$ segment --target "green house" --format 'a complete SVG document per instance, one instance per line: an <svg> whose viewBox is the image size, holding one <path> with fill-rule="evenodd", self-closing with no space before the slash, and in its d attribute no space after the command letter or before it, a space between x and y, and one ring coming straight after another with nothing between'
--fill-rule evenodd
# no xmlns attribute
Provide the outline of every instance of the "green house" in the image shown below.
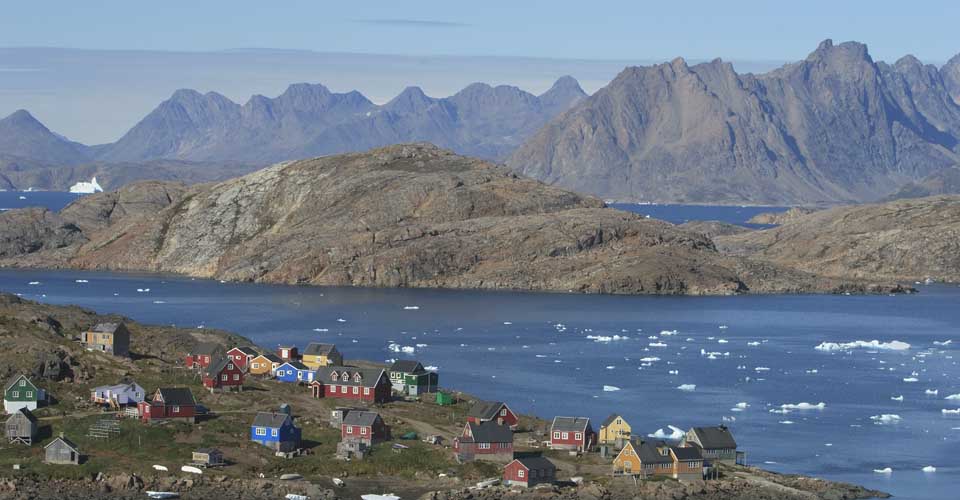
<svg viewBox="0 0 960 500"><path fill-rule="evenodd" d="M411 396L417 396L421 394L435 392L438 386L438 373L431 371L424 371L419 373L405 375L404 379L405 393Z"/></svg>
<svg viewBox="0 0 960 500"><path fill-rule="evenodd" d="M22 408L25 408L31 411L36 410L40 401L46 400L45 392L37 387L25 376L21 374L13 377L4 385L4 409L7 414L12 414Z"/></svg>

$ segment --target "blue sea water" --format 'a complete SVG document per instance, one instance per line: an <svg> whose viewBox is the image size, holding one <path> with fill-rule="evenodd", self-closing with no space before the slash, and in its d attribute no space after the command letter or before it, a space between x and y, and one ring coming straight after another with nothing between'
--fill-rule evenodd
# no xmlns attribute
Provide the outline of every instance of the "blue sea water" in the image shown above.
<svg viewBox="0 0 960 500"><path fill-rule="evenodd" d="M555 415L583 415L599 421L612 412L622 413L640 434L671 433L671 428L727 423L733 430L750 463L776 471L798 473L863 484L909 499L955 498L960 484L960 464L954 451L960 442L960 416L943 410L960 410L960 399L945 399L960 392L960 370L956 359L960 336L960 288L948 285L919 286L921 294L905 296L838 296L640 297L436 290L325 288L225 283L174 276L37 270L0 270L0 290L55 304L78 304L103 312L116 312L147 323L224 328L246 336L268 349L281 343L336 342L348 358L380 360L414 358L440 369L441 385L509 403L515 409L549 418ZM637 208L663 210L649 215L680 223L691 217L741 223L764 208L739 212L740 207L677 207L645 205ZM874 341L910 343L910 349L857 348L835 351L816 350L822 342ZM822 404L823 408L785 411L781 405ZM401 346L413 347L413 355L394 351ZM890 467L890 475L873 471ZM921 472L931 464L937 472Z"/></svg>
<svg viewBox="0 0 960 500"><path fill-rule="evenodd" d="M769 225L748 223L747 221L758 214L770 212L785 212L789 207L782 206L749 206L727 205L686 205L664 204L640 204L614 203L609 206L617 209L627 211L677 224L681 224L693 221L717 221L735 224L755 229L765 229L773 226Z"/></svg>
<svg viewBox="0 0 960 500"><path fill-rule="evenodd" d="M47 191L0 191L0 211L17 208L21 208L38 206L48 208L51 210L58 211L82 195L67 192Z"/></svg>

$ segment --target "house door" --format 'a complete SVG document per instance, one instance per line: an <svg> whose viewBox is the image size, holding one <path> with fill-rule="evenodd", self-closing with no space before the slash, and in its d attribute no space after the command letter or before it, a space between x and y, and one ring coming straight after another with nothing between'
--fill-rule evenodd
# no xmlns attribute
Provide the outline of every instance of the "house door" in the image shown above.
<svg viewBox="0 0 960 500"><path fill-rule="evenodd" d="M316 398L320 398L320 387L316 385L315 384L312 388L313 397Z"/></svg>
<svg viewBox="0 0 960 500"><path fill-rule="evenodd" d="M632 474L632 462L628 460L624 462L624 472L628 474Z"/></svg>

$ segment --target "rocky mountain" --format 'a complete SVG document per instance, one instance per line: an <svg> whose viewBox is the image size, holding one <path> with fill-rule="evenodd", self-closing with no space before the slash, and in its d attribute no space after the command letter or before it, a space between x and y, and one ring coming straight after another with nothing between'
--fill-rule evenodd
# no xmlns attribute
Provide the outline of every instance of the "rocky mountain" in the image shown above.
<svg viewBox="0 0 960 500"><path fill-rule="evenodd" d="M163 183L133 184L116 192L85 196L55 215L42 210L12 210L0 214L0 265L160 271L230 280L327 285L548 290L604 293L709 294L890 289L860 281L825 280L810 273L718 253L709 237L637 215L606 208L600 200L541 184L484 161L460 156L429 145L398 145L366 152L284 163L225 182L184 188Z"/></svg>
<svg viewBox="0 0 960 500"><path fill-rule="evenodd" d="M72 165L90 159L92 153L86 146L68 140L52 132L29 113L24 110L19 110L4 118L0 119L0 154L10 162L17 160L24 162L49 162L64 165Z"/></svg>
<svg viewBox="0 0 960 500"><path fill-rule="evenodd" d="M960 103L960 53L949 60L941 69L941 75L955 102Z"/></svg>
<svg viewBox="0 0 960 500"><path fill-rule="evenodd" d="M927 198L900 200L886 203L841 207L816 212L787 222L777 228L714 238L721 252L731 255L748 256L752 259L841 279L902 280L916 281L930 277L940 281L960 282L960 196L939 196Z"/></svg>
<svg viewBox="0 0 960 500"><path fill-rule="evenodd" d="M956 166L935 172L918 181L908 183L901 187L895 192L886 197L884 201L908 198L919 198L945 194L960 194L960 166Z"/></svg>
<svg viewBox="0 0 960 500"><path fill-rule="evenodd" d="M863 44L851 42L835 45L828 39L805 59L765 74L737 74L731 65L720 60L690 66L682 59L654 66L627 68L604 88L551 121L508 159L508 165L520 172L552 184L609 198L666 202L756 203L777 204L856 202L881 198L900 186L957 163L960 153L960 106L949 96L949 66L942 71L906 56L892 65L872 60Z"/></svg>
<svg viewBox="0 0 960 500"><path fill-rule="evenodd" d="M465 154L493 159L503 158L551 118L586 97L574 79L565 76L540 97L514 87L474 84L447 98L430 98L417 87L408 88L384 106L377 106L358 92L334 93L322 85L294 84L277 98L254 96L242 106L217 93L202 94L191 90L178 90L118 141L105 147L97 156L103 161L137 161L160 158L199 161L239 161L264 163L362 150L402 142L430 142Z"/></svg>

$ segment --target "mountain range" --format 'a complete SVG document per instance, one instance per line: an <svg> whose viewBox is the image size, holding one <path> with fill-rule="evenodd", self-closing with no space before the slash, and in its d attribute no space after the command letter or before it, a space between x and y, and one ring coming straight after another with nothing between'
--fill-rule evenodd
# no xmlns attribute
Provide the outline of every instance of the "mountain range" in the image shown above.
<svg viewBox="0 0 960 500"><path fill-rule="evenodd" d="M805 59L764 74L740 74L721 60L690 66L682 59L654 66L627 68L608 85L551 121L508 159L507 164L518 171L548 183L609 198L644 201L797 204L862 202L881 198L901 186L960 163L960 55L939 69L906 55L893 65L872 60L864 44L849 42L836 45L828 39Z"/></svg>

